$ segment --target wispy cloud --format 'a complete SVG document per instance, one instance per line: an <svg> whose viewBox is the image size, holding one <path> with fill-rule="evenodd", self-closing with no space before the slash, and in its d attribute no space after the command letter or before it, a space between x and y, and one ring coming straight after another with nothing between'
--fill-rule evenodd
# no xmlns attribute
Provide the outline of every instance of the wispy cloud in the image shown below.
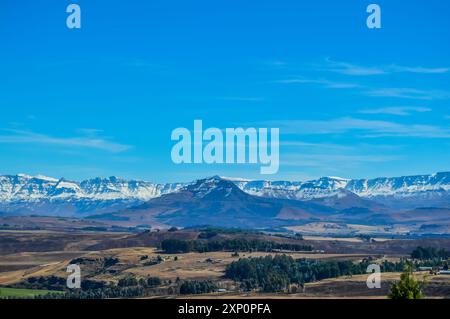
<svg viewBox="0 0 450 319"><path fill-rule="evenodd" d="M360 87L360 85L355 83L351 83L334 81L330 81L326 79L311 79L300 77L296 78L294 78L282 80L275 81L276 83L283 84L316 84L327 88L340 89L347 89L356 88Z"/></svg>
<svg viewBox="0 0 450 319"><path fill-rule="evenodd" d="M427 100L442 99L446 99L450 98L450 92L438 90L421 90L410 88L378 88L376 89L372 89L366 92L367 95L375 97L390 97L410 99Z"/></svg>
<svg viewBox="0 0 450 319"><path fill-rule="evenodd" d="M407 116L411 115L414 113L420 113L431 112L432 110L431 108L423 107L385 107L381 108L377 108L365 109L359 111L359 113L364 114L383 114L388 115Z"/></svg>
<svg viewBox="0 0 450 319"><path fill-rule="evenodd" d="M30 131L20 130L6 129L2 130L10 133L5 135L0 135L0 143L5 144L30 144L51 145L65 147L77 147L101 150L114 153L119 153L130 149L131 146L114 142L103 137L96 136L93 131L90 131L90 136L60 137L51 136Z"/></svg>
<svg viewBox="0 0 450 319"><path fill-rule="evenodd" d="M429 74L441 74L450 72L450 68L446 67L439 67L435 68L419 66L403 66L394 64L378 66L364 66L352 63L344 62L334 61L328 58L326 61L326 66L323 68L328 71L348 75L359 76L363 76L380 75L392 73L406 73Z"/></svg>
<svg viewBox="0 0 450 319"><path fill-rule="evenodd" d="M281 157L281 165L299 167L317 167L326 168L339 166L340 167L344 165L352 166L356 164L389 162L402 159L402 157L397 155L371 155L349 154L301 154L297 155L289 155Z"/></svg>
<svg viewBox="0 0 450 319"><path fill-rule="evenodd" d="M328 120L296 120L274 121L265 122L265 125L272 127L280 127L280 134L297 134L304 135L337 134L356 133L360 137L364 138L385 137L407 137L430 138L450 138L450 128L430 125L416 124L403 124L395 122L374 120L368 120L348 117Z"/></svg>
<svg viewBox="0 0 450 319"><path fill-rule="evenodd" d="M279 143L281 144L279 145L287 147L304 148L316 149L329 150L349 150L354 149L354 147L347 145L338 144L332 143L315 143L299 141L283 141Z"/></svg>
<svg viewBox="0 0 450 319"><path fill-rule="evenodd" d="M448 73L450 70L450 68L445 67L435 68L428 68L420 66L414 67L402 66L396 65L392 65L387 68L394 72L418 73L421 74L437 74Z"/></svg>
<svg viewBox="0 0 450 319"><path fill-rule="evenodd" d="M286 79L274 81L276 82L274 83L291 85L292 84L309 84L332 89L358 89L358 93L373 97L387 97L407 99L426 100L446 99L450 99L450 91L434 90L423 90L411 88L398 88L394 87L386 88L372 88L368 86L353 82L333 81L321 78L319 79L300 77Z"/></svg>
<svg viewBox="0 0 450 319"><path fill-rule="evenodd" d="M361 76L378 75L388 73L384 69L375 67L367 67L354 64L345 62L338 62L327 59L327 64L326 69L329 71L347 75Z"/></svg>

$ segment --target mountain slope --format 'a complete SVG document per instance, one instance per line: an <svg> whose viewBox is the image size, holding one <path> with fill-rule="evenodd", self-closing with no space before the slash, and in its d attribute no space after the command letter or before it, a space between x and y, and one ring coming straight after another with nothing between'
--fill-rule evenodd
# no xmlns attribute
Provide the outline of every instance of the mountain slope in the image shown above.
<svg viewBox="0 0 450 319"><path fill-rule="evenodd" d="M130 221L149 222L156 222L179 226L210 225L251 228L270 227L287 224L287 221L318 219L337 213L335 209L315 204L289 200L264 198L251 195L242 191L232 182L216 177L200 180L195 183L186 186L174 193L167 194L138 206L115 214L117 216L126 216Z"/></svg>

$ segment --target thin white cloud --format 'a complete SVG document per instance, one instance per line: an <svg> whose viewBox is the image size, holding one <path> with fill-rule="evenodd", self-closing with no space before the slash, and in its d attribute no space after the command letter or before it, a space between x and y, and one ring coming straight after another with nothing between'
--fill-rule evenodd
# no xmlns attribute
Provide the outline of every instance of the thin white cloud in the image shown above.
<svg viewBox="0 0 450 319"><path fill-rule="evenodd" d="M90 136L97 136L97 135L102 133L103 131L103 130L92 128L81 128L77 130L77 133L79 133L83 135Z"/></svg>
<svg viewBox="0 0 450 319"><path fill-rule="evenodd" d="M314 149L335 150L349 150L354 149L354 147L346 145L337 144L331 143L315 143L299 141L284 141L280 142L281 147L282 146L289 147L310 148Z"/></svg>
<svg viewBox="0 0 450 319"><path fill-rule="evenodd" d="M409 99L427 100L442 99L446 99L450 98L450 92L443 91L437 90L421 90L410 88L376 88L378 89L373 89L366 92L367 95L375 97L389 97Z"/></svg>
<svg viewBox="0 0 450 319"><path fill-rule="evenodd" d="M450 70L450 68L443 67L437 68L428 68L420 66L414 67L403 66L395 65L391 65L391 66L387 68L395 72L418 73L421 74L439 74L448 73Z"/></svg>
<svg viewBox="0 0 450 319"><path fill-rule="evenodd" d="M114 142L101 137L93 136L62 137L58 137L37 133L30 131L5 129L11 134L4 135L0 135L0 143L5 144L30 144L51 145L65 147L77 147L101 150L114 153L119 153L130 149L131 146Z"/></svg>
<svg viewBox="0 0 450 319"><path fill-rule="evenodd" d="M376 163L389 162L402 159L402 157L397 155L371 155L349 154L301 154L299 155L288 155L281 158L281 165L286 166L303 167L301 166L316 167L326 167L335 166L338 162L340 167L344 164L348 165L352 165L364 163Z"/></svg>
<svg viewBox="0 0 450 319"><path fill-rule="evenodd" d="M347 75L362 76L378 75L382 74L386 74L386 71L381 68L373 67L367 67L354 64L345 62L337 62L327 59L328 67L327 65L327 70L333 72Z"/></svg>
<svg viewBox="0 0 450 319"><path fill-rule="evenodd" d="M363 76L380 75L394 73L406 73L429 74L441 74L450 72L450 68L446 67L437 67L435 68L419 66L404 66L393 64L389 65L377 66L364 66L356 64L345 62L334 61L328 58L326 62L325 70L328 71L348 75L359 76Z"/></svg>
<svg viewBox="0 0 450 319"><path fill-rule="evenodd" d="M420 113L431 112L432 110L431 108L423 107L385 107L381 108L377 108L365 109L359 111L358 113L365 114L383 114L388 115L407 116L411 115L414 113Z"/></svg>
<svg viewBox="0 0 450 319"><path fill-rule="evenodd" d="M281 134L317 135L356 133L358 136L367 138L382 137L407 137L430 138L450 138L450 128L446 128L437 126L418 124L403 124L389 121L369 120L347 117L328 120L301 120L269 121L264 124L270 127L278 127Z"/></svg>
<svg viewBox="0 0 450 319"><path fill-rule="evenodd" d="M333 89L359 89L358 93L373 97L387 97L407 99L425 100L446 99L450 99L450 91L434 90L422 90L411 88L398 88L394 87L388 88L372 88L356 83L349 82L333 81L325 79L315 79L300 77L274 81L275 83L282 84L310 84Z"/></svg>
<svg viewBox="0 0 450 319"><path fill-rule="evenodd" d="M356 88L360 87L360 85L355 83L339 82L335 81L331 81L324 79L311 79L300 77L296 78L294 78L276 81L276 83L283 84L316 84L327 88L338 89L347 89Z"/></svg>

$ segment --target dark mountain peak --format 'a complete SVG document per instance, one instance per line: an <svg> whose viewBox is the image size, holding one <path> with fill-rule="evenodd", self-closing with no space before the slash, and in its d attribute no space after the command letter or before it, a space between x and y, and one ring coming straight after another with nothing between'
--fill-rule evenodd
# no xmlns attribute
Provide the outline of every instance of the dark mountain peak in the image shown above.
<svg viewBox="0 0 450 319"><path fill-rule="evenodd" d="M237 196L242 197L249 196L241 190L231 181L222 178L218 176L214 176L212 177L198 180L192 184L185 186L181 191L187 191L192 193L194 197L206 199L216 200L231 199Z"/></svg>

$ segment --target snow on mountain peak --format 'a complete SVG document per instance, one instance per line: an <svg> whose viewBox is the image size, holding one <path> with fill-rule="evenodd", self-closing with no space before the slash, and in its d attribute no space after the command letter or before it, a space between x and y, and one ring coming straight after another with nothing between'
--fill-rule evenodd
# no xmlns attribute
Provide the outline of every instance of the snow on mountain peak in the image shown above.
<svg viewBox="0 0 450 319"><path fill-rule="evenodd" d="M311 200L334 197L341 198L353 194L363 198L379 200L394 200L403 205L406 201L414 201L414 205L429 202L446 208L450 197L450 173L442 172L429 175L405 176L401 177L365 179L348 179L330 176L308 181L279 181L251 180L239 178L226 178L215 176L190 183L155 184L150 182L133 180L125 180L114 176L107 178L96 178L79 182L53 178L39 175L35 177L25 174L0 176L0 211L16 203L34 203L38 202L49 203L86 202L90 208L98 204L104 206L112 202L144 202L160 196L187 188L198 196L212 196L212 191L219 197L221 192L230 195L240 193L232 191L238 188L248 194L263 197L278 198L298 200Z"/></svg>
<svg viewBox="0 0 450 319"><path fill-rule="evenodd" d="M247 179L238 177L230 177L220 176L220 178L226 180L234 182L248 182L252 181L251 179Z"/></svg>
<svg viewBox="0 0 450 319"><path fill-rule="evenodd" d="M33 178L33 176L22 173L18 173L20 174L17 174L17 176L22 178L31 179Z"/></svg>
<svg viewBox="0 0 450 319"><path fill-rule="evenodd" d="M49 177L41 175L35 177L24 174L20 174L15 176L0 176L0 202L8 202L32 200L34 201L39 200L49 201L65 199L80 200L134 200L145 201L180 188L182 184L154 184L149 182L139 181L128 181L115 177L110 177L106 179L100 178L96 178L80 182L70 181L63 178L59 179Z"/></svg>
<svg viewBox="0 0 450 319"><path fill-rule="evenodd" d="M35 176L35 178L46 181L55 182L59 181L58 180L58 179L42 175L38 174L40 175Z"/></svg>

